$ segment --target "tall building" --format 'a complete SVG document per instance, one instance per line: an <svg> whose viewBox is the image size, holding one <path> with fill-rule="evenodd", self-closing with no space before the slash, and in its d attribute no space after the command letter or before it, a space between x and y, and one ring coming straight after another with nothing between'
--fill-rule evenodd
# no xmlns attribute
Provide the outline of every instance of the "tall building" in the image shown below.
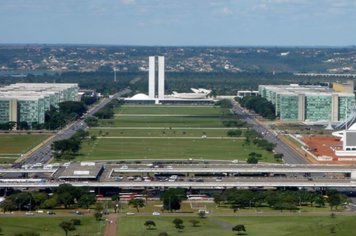
<svg viewBox="0 0 356 236"><path fill-rule="evenodd" d="M156 97L157 96L159 100L160 99L164 99L165 93L164 95L165 79L165 68L164 70L165 65L164 56L158 56L158 96L156 94L156 57L154 56L150 56L149 59L149 71L148 88L148 97L151 99L155 99Z"/></svg>
<svg viewBox="0 0 356 236"><path fill-rule="evenodd" d="M32 123L43 124L45 121L45 112L49 110L51 106L58 107L59 102L70 101L78 101L78 84L54 84L40 83L18 83L0 88L0 123L6 123L11 121L20 122L27 122L30 126Z"/></svg>
<svg viewBox="0 0 356 236"><path fill-rule="evenodd" d="M259 85L259 94L275 105L276 116L279 116L281 120L290 121L309 121L313 122L318 121L331 121L333 122L345 120L352 106L355 102L355 94L348 92L336 92L331 88L323 86L306 86L295 84L289 85Z"/></svg>
<svg viewBox="0 0 356 236"><path fill-rule="evenodd" d="M149 82L148 87L149 89L148 94L149 98L150 98L154 99L155 97L155 64L155 58L154 56L150 56L149 59Z"/></svg>
<svg viewBox="0 0 356 236"><path fill-rule="evenodd" d="M158 59L158 98L160 99L164 99L165 81L165 63L164 56L159 56Z"/></svg>

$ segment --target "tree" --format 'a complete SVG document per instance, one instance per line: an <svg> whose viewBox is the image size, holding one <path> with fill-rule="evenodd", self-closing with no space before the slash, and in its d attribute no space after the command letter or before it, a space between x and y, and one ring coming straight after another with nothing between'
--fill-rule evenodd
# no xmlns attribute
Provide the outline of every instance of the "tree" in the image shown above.
<svg viewBox="0 0 356 236"><path fill-rule="evenodd" d="M274 157L277 162L279 162L283 160L283 156L285 155L278 153L273 155L275 156Z"/></svg>
<svg viewBox="0 0 356 236"><path fill-rule="evenodd" d="M8 198L19 208L17 209L22 210L23 208L28 209L28 210L33 208L34 202L33 198L31 194L27 192L21 192L13 194Z"/></svg>
<svg viewBox="0 0 356 236"><path fill-rule="evenodd" d="M168 236L168 233L166 232L160 232L158 236Z"/></svg>
<svg viewBox="0 0 356 236"><path fill-rule="evenodd" d="M88 209L90 205L94 204L96 202L96 198L94 194L85 194L81 196L78 201L79 206L84 207Z"/></svg>
<svg viewBox="0 0 356 236"><path fill-rule="evenodd" d="M64 231L66 236L67 236L69 231L74 231L76 228L73 224L72 222L64 221L62 221L59 225Z"/></svg>
<svg viewBox="0 0 356 236"><path fill-rule="evenodd" d="M70 206L70 205L74 204L75 197L68 192L65 192L58 195L58 202L64 205L65 208L69 208Z"/></svg>
<svg viewBox="0 0 356 236"><path fill-rule="evenodd" d="M85 120L86 124L90 127L97 127L99 125L98 118L91 116L89 118L88 116Z"/></svg>
<svg viewBox="0 0 356 236"><path fill-rule="evenodd" d="M180 231L184 229L183 220L179 218L177 218L173 220L173 225L174 223L176 230L177 228L179 232Z"/></svg>
<svg viewBox="0 0 356 236"><path fill-rule="evenodd" d="M56 189L56 193L58 197L58 203L62 204L67 208L71 206L77 200L83 195L83 188L81 188L75 187L69 184L62 184Z"/></svg>
<svg viewBox="0 0 356 236"><path fill-rule="evenodd" d="M241 234L242 232L246 232L246 229L244 225L239 224L237 225L232 228L232 231L236 231L238 233L236 234Z"/></svg>
<svg viewBox="0 0 356 236"><path fill-rule="evenodd" d="M128 205L130 205L135 208L136 208L137 212L139 212L139 208L144 207L145 205L145 203L143 199L131 199L128 203Z"/></svg>
<svg viewBox="0 0 356 236"><path fill-rule="evenodd" d="M168 210L172 212L174 210L179 210L181 206L181 202L184 197L186 196L185 192L186 190L178 188L170 189L169 189L162 193L160 197L161 201L163 201L163 206L164 210Z"/></svg>
<svg viewBox="0 0 356 236"><path fill-rule="evenodd" d="M200 222L197 220L193 219L189 221L191 223L193 227L199 227Z"/></svg>
<svg viewBox="0 0 356 236"><path fill-rule="evenodd" d="M30 127L26 121L22 121L18 123L18 127L17 128L21 130L28 130Z"/></svg>
<svg viewBox="0 0 356 236"><path fill-rule="evenodd" d="M258 159L256 157L252 156L250 156L249 158L248 156L247 163L250 164L257 164L258 163Z"/></svg>
<svg viewBox="0 0 356 236"><path fill-rule="evenodd" d="M81 225L81 220L79 219L71 219L70 222L74 225Z"/></svg>
<svg viewBox="0 0 356 236"><path fill-rule="evenodd" d="M314 200L315 204L319 207L321 207L325 206L325 200L323 196L322 195L318 195L314 197Z"/></svg>
<svg viewBox="0 0 356 236"><path fill-rule="evenodd" d="M2 208L4 213L8 211L11 211L16 210L17 207L15 202L10 199L6 199L0 203L0 207Z"/></svg>
<svg viewBox="0 0 356 236"><path fill-rule="evenodd" d="M57 195L53 195L53 196L46 200L45 200L41 206L43 208L48 209L52 209L56 207L58 203L58 197Z"/></svg>
<svg viewBox="0 0 356 236"><path fill-rule="evenodd" d="M333 210L333 208L337 209L337 207L341 205L343 203L343 199L342 195L338 193L335 191L331 190L328 195L328 202L331 210Z"/></svg>
<svg viewBox="0 0 356 236"><path fill-rule="evenodd" d="M206 216L206 211L205 210L201 210L198 212L198 216L201 218L205 218Z"/></svg>
<svg viewBox="0 0 356 236"><path fill-rule="evenodd" d="M94 216L96 220L96 221L100 221L102 218L103 214L100 212L96 212L95 211Z"/></svg>
<svg viewBox="0 0 356 236"><path fill-rule="evenodd" d="M227 136L232 137L237 137L241 136L242 132L241 130L228 130L227 132Z"/></svg>
<svg viewBox="0 0 356 236"><path fill-rule="evenodd" d="M33 192L35 193L31 193L31 194L33 198L34 204L36 206L40 206L48 199L48 195L46 193L42 192Z"/></svg>
<svg viewBox="0 0 356 236"><path fill-rule="evenodd" d="M217 194L214 194L214 201L219 207L222 201L223 202L225 200L223 195L219 193L215 193Z"/></svg>
<svg viewBox="0 0 356 236"><path fill-rule="evenodd" d="M81 116L82 115L86 112L86 108L83 102L73 101L65 101L58 104L59 108L59 112L64 114L67 115L75 113L77 116Z"/></svg>
<svg viewBox="0 0 356 236"><path fill-rule="evenodd" d="M148 221L145 221L144 226L146 226L148 230L152 230L156 225L154 221L150 220L146 220Z"/></svg>

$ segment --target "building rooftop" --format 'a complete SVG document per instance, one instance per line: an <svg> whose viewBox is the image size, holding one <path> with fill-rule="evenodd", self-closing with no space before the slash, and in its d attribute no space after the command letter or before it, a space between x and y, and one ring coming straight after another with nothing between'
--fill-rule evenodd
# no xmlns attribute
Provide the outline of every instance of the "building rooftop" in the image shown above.
<svg viewBox="0 0 356 236"><path fill-rule="evenodd" d="M98 178L103 169L103 165L101 164L96 163L92 162L82 162L78 163L72 163L67 167L66 168L58 178L61 179L93 179L93 180Z"/></svg>
<svg viewBox="0 0 356 236"><path fill-rule="evenodd" d="M343 96L354 96L354 94L352 93L340 92L336 92L331 88L325 86L313 85L307 85L292 84L288 85L259 85L271 91L277 92L277 93L285 95L294 95L303 94L311 96L316 95L314 96L319 96L321 95L326 96L330 96L334 94L336 95Z"/></svg>

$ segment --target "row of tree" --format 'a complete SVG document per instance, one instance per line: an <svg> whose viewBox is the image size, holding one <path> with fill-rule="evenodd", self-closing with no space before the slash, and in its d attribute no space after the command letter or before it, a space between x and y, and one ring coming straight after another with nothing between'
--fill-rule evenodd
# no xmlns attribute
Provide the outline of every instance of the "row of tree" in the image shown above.
<svg viewBox="0 0 356 236"><path fill-rule="evenodd" d="M263 138L258 132L252 129L249 129L244 132L245 138L245 143L248 144L252 143L251 142L256 145L256 146L266 150L267 151L272 152L275 147L275 144L271 143L264 139Z"/></svg>
<svg viewBox="0 0 356 236"><path fill-rule="evenodd" d="M3 212L18 210L24 210L29 211L37 209L52 209L58 207L70 208L77 207L87 208L96 202L96 198L94 194L89 193L88 189L80 187L74 187L68 184L63 184L56 189L53 194L49 194L45 192L16 192L7 197L4 201L0 203L0 206L3 210Z"/></svg>
<svg viewBox="0 0 356 236"><path fill-rule="evenodd" d="M302 206L310 205L309 206L323 207L327 202L331 209L336 209L347 201L347 197L334 190L327 191L325 196L317 192L310 192L302 190L287 190L265 191L255 191L232 188L225 190L223 193L214 195L214 200L219 206L224 205L231 207L235 212L240 208L246 208L268 206L273 209L280 210L295 210Z"/></svg>
<svg viewBox="0 0 356 236"><path fill-rule="evenodd" d="M105 106L93 115L96 117L100 119L110 119L114 117L114 108L117 108L121 106L124 102L125 101L121 100L114 99L111 101Z"/></svg>
<svg viewBox="0 0 356 236"><path fill-rule="evenodd" d="M89 136L89 132L84 130L80 129L71 137L67 139L60 140L52 142L51 148L55 159L60 160L70 160L74 159L77 154L80 150L82 141Z"/></svg>
<svg viewBox="0 0 356 236"><path fill-rule="evenodd" d="M243 108L244 107L255 112L265 118L272 120L276 118L275 111L275 106L265 98L264 98L257 96L246 96L242 98L236 98L236 102L237 100Z"/></svg>
<svg viewBox="0 0 356 236"><path fill-rule="evenodd" d="M60 103L58 108L51 106L50 110L46 112L45 117L45 121L44 128L46 129L53 130L58 129L63 127L70 122L75 120L82 116L87 110L87 109L86 105L82 102L72 101L68 101Z"/></svg>

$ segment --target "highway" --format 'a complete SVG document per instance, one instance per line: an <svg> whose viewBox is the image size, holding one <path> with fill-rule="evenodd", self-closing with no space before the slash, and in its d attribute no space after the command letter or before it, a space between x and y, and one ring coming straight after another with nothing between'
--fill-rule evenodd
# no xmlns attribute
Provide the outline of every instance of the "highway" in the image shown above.
<svg viewBox="0 0 356 236"><path fill-rule="evenodd" d="M106 187L129 188L129 189L136 188L174 187L189 188L215 189L241 187L245 188L254 187L260 188L267 187L265 188L278 187L308 187L317 188L321 187L336 188L356 188L356 181L348 180L317 180L311 181L300 179L295 180L291 179L283 179L277 178L271 181L271 178L265 179L258 179L255 178L251 179L241 179L237 181L226 181L218 182L214 181L206 182L162 182L158 181L144 182L96 182L98 181L90 182L86 181L70 182L51 181L34 183L28 182L0 182L0 188L42 188L57 187L62 184L69 183L73 186L80 187Z"/></svg>
<svg viewBox="0 0 356 236"><path fill-rule="evenodd" d="M149 168L144 166L132 165L124 165L125 168L121 167L117 167L108 165L105 165L106 169L112 169L112 172L125 173L302 173L349 173L356 172L356 167L354 166L321 165L270 165L266 164L254 165L248 164L214 165L209 164L205 165L172 165L168 168Z"/></svg>
<svg viewBox="0 0 356 236"><path fill-rule="evenodd" d="M243 119L249 124L251 125L254 130L255 130L263 136L263 138L272 143L276 144L275 151L284 155L283 158L284 162L288 164L307 164L308 162L290 147L278 138L278 136L274 133L269 130L264 126L258 123L252 115L242 109L236 101L232 99L233 108L232 109L234 113L238 115Z"/></svg>
<svg viewBox="0 0 356 236"><path fill-rule="evenodd" d="M32 164L38 163L45 164L51 159L52 155L51 148L51 144L55 141L61 140L63 139L67 139L74 135L77 130L81 129L85 129L87 126L83 120L87 117L91 116L110 102L110 101L128 93L132 91L128 88L126 88L113 95L112 97L103 99L100 103L96 105L92 108L84 115L83 114L83 119L78 120L68 125L57 133L53 138L44 145L36 150L32 153L21 163L17 163L12 166L17 167L26 164Z"/></svg>

